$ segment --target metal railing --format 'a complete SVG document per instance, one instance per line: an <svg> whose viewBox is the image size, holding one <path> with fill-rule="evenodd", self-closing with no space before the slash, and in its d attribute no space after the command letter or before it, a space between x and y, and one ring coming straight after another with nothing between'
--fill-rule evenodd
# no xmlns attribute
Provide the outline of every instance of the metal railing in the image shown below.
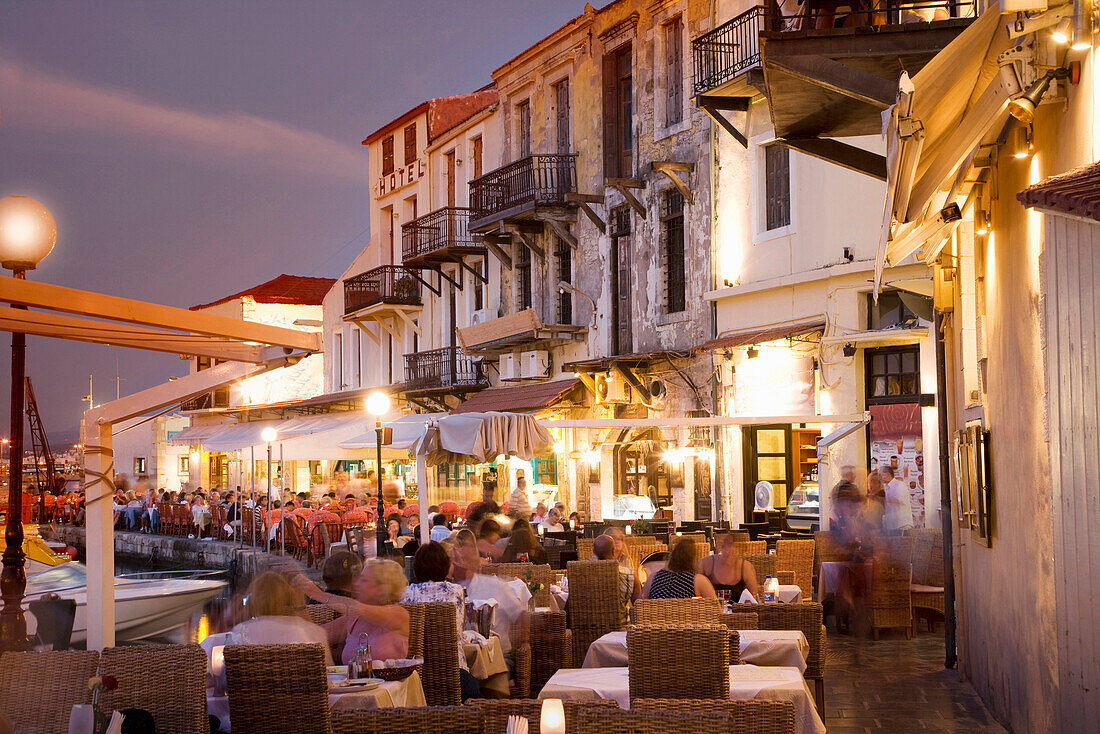
<svg viewBox="0 0 1100 734"><path fill-rule="evenodd" d="M883 6L873 8L861 6L857 3L814 6L809 3L803 4L804 12L792 15L776 12L766 6L755 6L692 41L695 95L705 94L739 76L761 63L759 33L763 31L806 34L816 30L880 26L977 17L977 0L941 0L900 4L892 0Z"/></svg>
<svg viewBox="0 0 1100 734"><path fill-rule="evenodd" d="M384 265L365 272L344 281L344 291L345 315L359 310L380 303L421 306L421 284L414 276L414 271L410 268L397 265Z"/></svg>
<svg viewBox="0 0 1100 734"><path fill-rule="evenodd" d="M482 248L481 244L475 241L469 233L468 227L472 209L453 207L446 207L434 211L402 226L402 260L408 261L452 248Z"/></svg>
<svg viewBox="0 0 1100 734"><path fill-rule="evenodd" d="M229 407L230 399L230 391L228 387L225 387L181 403L180 408L181 411L189 411L206 410L216 408L225 408Z"/></svg>
<svg viewBox="0 0 1100 734"><path fill-rule="evenodd" d="M577 184L575 162L576 154L534 154L494 170L470 182L470 201L473 222L525 204L533 206L566 204L565 195L576 191Z"/></svg>
<svg viewBox="0 0 1100 734"><path fill-rule="evenodd" d="M405 355L406 367L406 389L415 390L456 387L487 387L488 383L480 362L475 360L458 347L446 347L437 349L417 352Z"/></svg>

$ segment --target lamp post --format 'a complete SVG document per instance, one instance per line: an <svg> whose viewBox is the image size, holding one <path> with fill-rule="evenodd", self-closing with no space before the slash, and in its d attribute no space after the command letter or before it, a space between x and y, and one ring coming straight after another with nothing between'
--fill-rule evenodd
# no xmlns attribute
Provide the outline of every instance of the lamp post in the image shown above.
<svg viewBox="0 0 1100 734"><path fill-rule="evenodd" d="M12 332L9 469L8 506L5 533L6 548L3 554L3 570L0 576L0 591L4 604L0 617L0 649L25 649L27 641L25 616L21 607L26 586L25 557L22 548L24 537L22 522L22 467L25 388L25 333ZM56 223L46 207L33 199L22 196L10 196L0 200L0 266L11 271L16 279L25 279L26 270L32 270L53 248L57 234ZM21 457L19 462L12 461L15 456Z"/></svg>
<svg viewBox="0 0 1100 734"><path fill-rule="evenodd" d="M366 410L375 417L376 425L377 472L378 482L376 532L376 556L381 558L383 554L383 547L388 535L384 517L384 504L382 486L384 470L382 464L383 431L382 418L390 409L390 399L384 392L374 392L366 397Z"/></svg>
<svg viewBox="0 0 1100 734"><path fill-rule="evenodd" d="M274 428L269 426L261 431L261 437L267 446L267 485L268 507L269 518L273 515L274 510L272 492L272 443L277 437L277 433ZM264 546L265 551L269 550L266 538ZM280 514L280 524L282 521L282 516L283 512L281 509Z"/></svg>

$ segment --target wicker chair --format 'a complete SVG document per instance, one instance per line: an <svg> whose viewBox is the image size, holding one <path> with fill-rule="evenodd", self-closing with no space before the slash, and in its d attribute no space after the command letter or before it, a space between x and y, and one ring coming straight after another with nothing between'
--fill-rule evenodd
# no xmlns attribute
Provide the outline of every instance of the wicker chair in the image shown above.
<svg viewBox="0 0 1100 734"><path fill-rule="evenodd" d="M233 731L237 734L287 734L307 732L331 733L324 651L320 644L284 644L280 645L227 645L224 649L225 668Z"/></svg>
<svg viewBox="0 0 1100 734"><path fill-rule="evenodd" d="M483 725L481 713L478 709L468 706L422 707L335 711L332 715L332 731L336 734L390 734L394 732L431 732L435 734L481 734Z"/></svg>
<svg viewBox="0 0 1100 734"><path fill-rule="evenodd" d="M458 639L455 605L447 602L418 604L403 604L405 608L419 607L423 609L423 638L421 655L424 659L421 677L427 703L432 706L452 706L461 704L461 691L457 651ZM410 634L410 656L414 653Z"/></svg>
<svg viewBox="0 0 1100 734"><path fill-rule="evenodd" d="M731 610L733 614L750 613L757 615L758 629L773 630L801 630L807 638L809 648L804 678L815 681L815 697L818 709L823 718L825 714L824 679L826 632L823 622L822 604L816 602L779 604L733 604Z"/></svg>
<svg viewBox="0 0 1100 734"><path fill-rule="evenodd" d="M913 612L912 626L914 633L916 628L916 609L932 610L942 616L945 614L944 587L943 544L941 529L926 529L918 530L915 537L912 554L913 577L910 592L911 607ZM932 619L928 618L929 630L932 631Z"/></svg>
<svg viewBox="0 0 1100 734"><path fill-rule="evenodd" d="M757 700L673 699L638 699L632 702L632 711L643 711L711 713L724 713L729 715L730 727L727 734L795 734L795 707L792 701Z"/></svg>
<svg viewBox="0 0 1100 734"><path fill-rule="evenodd" d="M591 559L594 554L594 538L577 538L577 546L578 560L585 561Z"/></svg>
<svg viewBox="0 0 1100 734"><path fill-rule="evenodd" d="M502 734L506 731L508 717L513 715L527 718L530 724L529 734L540 734L542 700L532 699L473 699L467 702L467 707L477 707L481 713L483 731L487 734ZM563 700L566 726L566 734L587 734L588 730L581 728L578 716L581 710L618 710L617 701L601 699L577 701Z"/></svg>
<svg viewBox="0 0 1100 734"><path fill-rule="evenodd" d="M807 598L811 598L814 563L815 544L813 540L796 540L780 539L776 545L777 571L793 572L793 583L799 586Z"/></svg>
<svg viewBox="0 0 1100 734"><path fill-rule="evenodd" d="M333 608L325 604L307 604L305 607L306 614L313 623L320 626L328 623L340 616Z"/></svg>
<svg viewBox="0 0 1100 734"><path fill-rule="evenodd" d="M777 577L777 563L776 556L766 553L762 554L748 554L743 557L753 566L758 583L762 583L767 576Z"/></svg>
<svg viewBox="0 0 1100 734"><path fill-rule="evenodd" d="M216 540L224 541L228 539L227 533L224 528L227 523L227 511L225 505L211 505L209 509L211 516L209 528L210 536Z"/></svg>
<svg viewBox="0 0 1100 734"><path fill-rule="evenodd" d="M68 730L69 716L73 705L91 703L91 694L87 686L88 679L95 675L99 656L98 652L69 650L44 652L7 652L0 656L0 713L8 718L18 732L22 728L38 727L45 734L65 734Z"/></svg>
<svg viewBox="0 0 1100 734"><path fill-rule="evenodd" d="M568 574L570 589L568 609L568 623L572 633L573 651L572 660L583 661L590 643L607 633L621 628L619 602L619 580L618 562L611 560L599 561L576 561L568 563Z"/></svg>
<svg viewBox="0 0 1100 734"><path fill-rule="evenodd" d="M291 514L281 518L279 529L273 543L273 548L277 549L282 546L284 534L285 536L285 550L297 560L306 560L308 553L308 543L304 531L298 521Z"/></svg>
<svg viewBox="0 0 1100 734"><path fill-rule="evenodd" d="M628 628L627 635L629 689L630 699L663 697L680 698L729 698L730 647L740 648L730 641L737 636L724 625L651 626L635 625Z"/></svg>
<svg viewBox="0 0 1100 734"><path fill-rule="evenodd" d="M636 568L640 565L645 558L653 553L668 551L668 546L662 543L647 543L645 544L634 544L625 548L624 552L631 562L632 566Z"/></svg>
<svg viewBox="0 0 1100 734"><path fill-rule="evenodd" d="M133 647L118 647L105 649L99 658L98 675L113 675L119 682L117 690L102 694L100 701L102 708L109 711L130 708L146 709L153 717L157 731L166 734L185 734L204 733L209 731L206 703L206 655L198 645L150 645Z"/></svg>
<svg viewBox="0 0 1100 734"><path fill-rule="evenodd" d="M884 537L876 549L873 566L870 609L872 634L874 639L878 640L878 630L886 628L905 627L907 639L912 637L912 613L910 587L912 582L911 553L913 540L911 536Z"/></svg>
<svg viewBox="0 0 1100 734"><path fill-rule="evenodd" d="M689 599L639 599L635 605L635 623L641 625L687 625L700 624L709 625L721 623L723 604L717 599L687 598Z"/></svg>
<svg viewBox="0 0 1100 734"><path fill-rule="evenodd" d="M408 651L410 658L423 657L425 611L422 604L410 603L404 603L400 605L409 612L409 638Z"/></svg>
<svg viewBox="0 0 1100 734"><path fill-rule="evenodd" d="M566 612L538 612L530 614L529 637L532 655L530 683L531 691L537 693L551 676L560 669L573 667L572 650L572 632L568 630Z"/></svg>
<svg viewBox="0 0 1100 734"><path fill-rule="evenodd" d="M555 578L548 564L517 563L492 563L483 565L480 572L484 574L508 578L526 579L526 574L531 573L533 580L543 583L543 588L535 594L535 606L540 607L550 607L551 592L549 587Z"/></svg>
<svg viewBox="0 0 1100 734"><path fill-rule="evenodd" d="M582 732L599 732L603 734L667 734L672 731L681 734L727 734L730 730L730 718L728 714L715 712L691 714L680 712L671 713L651 711L581 709L577 714Z"/></svg>
<svg viewBox="0 0 1100 734"><path fill-rule="evenodd" d="M752 630L759 629L759 616L755 612L751 613L745 612L734 612L721 614L721 620L730 630Z"/></svg>
<svg viewBox="0 0 1100 734"><path fill-rule="evenodd" d="M734 541L734 547L737 552L744 556L751 555L763 555L767 554L767 541L759 540L757 541Z"/></svg>

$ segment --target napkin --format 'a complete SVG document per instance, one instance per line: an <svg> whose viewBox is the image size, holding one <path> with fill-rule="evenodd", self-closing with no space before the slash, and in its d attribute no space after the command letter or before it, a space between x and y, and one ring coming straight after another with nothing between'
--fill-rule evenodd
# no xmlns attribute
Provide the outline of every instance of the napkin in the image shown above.
<svg viewBox="0 0 1100 734"><path fill-rule="evenodd" d="M111 718L106 729L105 734L121 734L124 717L118 710L112 712Z"/></svg>
<svg viewBox="0 0 1100 734"><path fill-rule="evenodd" d="M757 601L747 589L745 589L742 594L739 600L739 603L749 603L754 604L758 603Z"/></svg>
<svg viewBox="0 0 1100 734"><path fill-rule="evenodd" d="M462 634L462 639L466 642L472 644L476 644L480 646L486 646L488 643L488 639L475 630L465 630Z"/></svg>
<svg viewBox="0 0 1100 734"><path fill-rule="evenodd" d="M529 721L525 718L518 716L513 715L509 716L506 730L506 734L527 734L529 727Z"/></svg>

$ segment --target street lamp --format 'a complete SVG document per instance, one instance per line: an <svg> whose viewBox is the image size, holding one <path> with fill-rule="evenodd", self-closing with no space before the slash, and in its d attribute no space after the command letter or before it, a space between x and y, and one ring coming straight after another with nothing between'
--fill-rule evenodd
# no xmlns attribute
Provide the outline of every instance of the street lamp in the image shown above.
<svg viewBox="0 0 1100 734"><path fill-rule="evenodd" d="M8 507L5 532L6 547L3 556L3 570L0 576L0 591L4 604L0 617L0 649L24 649L27 643L26 623L22 602L26 586L25 557L22 548L24 537L22 522L22 462L12 461L14 455L22 458L25 390L25 334L12 331L11 389L10 406L11 428L10 433ZM38 201L24 196L10 196L0 200L0 266L11 271L16 279L25 279L26 270L32 270L53 249L57 235L56 223L48 209Z"/></svg>
<svg viewBox="0 0 1100 734"><path fill-rule="evenodd" d="M373 392L366 397L366 410L375 417L376 423L377 473L378 483L376 531L376 556L381 558L383 554L383 548L387 535L384 517L384 504L382 488L383 474L384 470L382 464L383 429L382 418L390 409L391 404L388 395L382 392Z"/></svg>
<svg viewBox="0 0 1100 734"><path fill-rule="evenodd" d="M272 444L277 437L277 431L270 426L263 429L261 433L261 439L267 444L267 485L268 507L269 518L273 515L274 509L272 491ZM280 512L280 523L282 523L283 509ZM265 551L268 550L267 545L267 541L265 538ZM283 538L285 552L285 537L284 540Z"/></svg>

